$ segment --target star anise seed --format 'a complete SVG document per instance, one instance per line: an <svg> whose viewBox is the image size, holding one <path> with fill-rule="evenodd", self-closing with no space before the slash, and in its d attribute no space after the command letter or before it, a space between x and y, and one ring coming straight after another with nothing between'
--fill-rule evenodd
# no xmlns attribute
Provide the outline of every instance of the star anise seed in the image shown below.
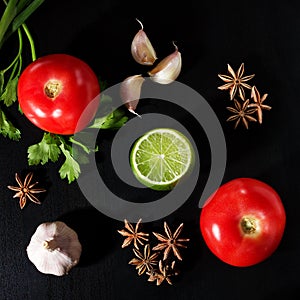
<svg viewBox="0 0 300 300"><path fill-rule="evenodd" d="M257 86L253 86L251 92L251 98L253 99L254 103L249 104L248 107L249 108L256 108L257 115L258 119L258 121L261 125L262 121L262 110L270 110L271 108L272 107L264 104L263 103L266 99L268 95L269 94L265 94L261 97L259 92L256 87Z"/></svg>
<svg viewBox="0 0 300 300"><path fill-rule="evenodd" d="M250 115L252 114L257 110L255 109L249 109L249 99L248 99L241 105L235 98L234 101L235 108L233 107L227 107L228 110L234 114L228 118L227 121L235 121L235 125L234 128L236 129L242 119L242 121L243 123L247 130L249 128L248 121L252 121L254 122L258 121L252 116Z"/></svg>
<svg viewBox="0 0 300 300"><path fill-rule="evenodd" d="M149 275L148 281L153 282L156 280L156 285L159 286L165 280L166 280L168 284L172 285L171 277L179 274L178 273L174 268L175 266L175 261L172 262L171 265L166 264L164 265L162 260L160 260L159 263L159 270L152 270L147 272L146 274Z"/></svg>
<svg viewBox="0 0 300 300"><path fill-rule="evenodd" d="M150 271L153 269L153 265L155 265L157 264L157 260L156 260L159 254L160 253L155 252L151 254L150 249L150 245L148 244L146 244L144 248L144 253L142 254L139 250L135 249L133 249L134 255L135 253L136 258L134 258L128 263L134 265L135 265L137 270L138 270L138 275L142 275L145 271Z"/></svg>
<svg viewBox="0 0 300 300"><path fill-rule="evenodd" d="M124 221L125 225L124 225L127 230L122 229L117 231L123 236L127 237L124 241L122 245L122 248L124 248L128 246L133 242L135 248L138 249L139 249L138 242L140 245L144 245L144 241L148 241L147 235L148 236L150 235L147 233L139 232L139 227L142 220L140 218L136 224L135 228L134 229L133 225L128 222L126 218Z"/></svg>
<svg viewBox="0 0 300 300"><path fill-rule="evenodd" d="M18 197L20 198L19 203L21 209L23 209L26 203L27 199L37 204L41 204L41 203L37 197L32 194L34 194L39 193L47 191L46 190L42 188L32 188L38 184L38 182L36 182L32 184L31 181L33 177L33 172L29 172L26 176L23 183L20 177L16 172L15 177L15 178L19 186L18 187L9 185L8 188L12 190L18 192L12 197L14 198Z"/></svg>
<svg viewBox="0 0 300 300"><path fill-rule="evenodd" d="M164 228L166 235L167 236L164 236L158 233L152 232L161 243L157 244L153 249L154 250L161 250L165 249L164 252L163 260L167 259L170 252L172 250L174 255L180 260L182 260L178 247L187 248L187 246L181 243L183 242L187 242L191 239L186 239L178 238L183 228L183 223L181 223L174 233L173 235L169 227L165 221L164 223Z"/></svg>
<svg viewBox="0 0 300 300"><path fill-rule="evenodd" d="M251 86L248 84L246 82L252 79L255 75L255 74L250 75L246 76L243 77L244 71L244 63L242 63L239 68L237 72L235 72L229 64L227 64L230 75L226 75L218 74L218 77L224 81L226 83L223 85L217 88L221 90L225 90L229 89L230 91L230 100L233 100L237 92L242 100L245 100L245 93L244 88L251 89Z"/></svg>

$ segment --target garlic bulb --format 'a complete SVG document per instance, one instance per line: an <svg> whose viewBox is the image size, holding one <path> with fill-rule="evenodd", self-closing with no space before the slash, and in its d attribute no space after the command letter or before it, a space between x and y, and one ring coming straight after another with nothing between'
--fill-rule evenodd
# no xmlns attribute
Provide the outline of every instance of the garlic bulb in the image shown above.
<svg viewBox="0 0 300 300"><path fill-rule="evenodd" d="M158 66L154 67L155 68L147 73L149 74L151 79L156 82L162 84L168 84L172 82L177 78L181 71L182 63L181 53L178 51L178 47L176 46L174 42L173 43L175 47L175 51L171 54L166 57L156 65Z"/></svg>
<svg viewBox="0 0 300 300"><path fill-rule="evenodd" d="M138 32L134 37L131 44L131 52L134 59L134 60L140 64L145 65L153 65L153 63L157 60L156 53L149 39L143 29L143 25L137 18L136 20L140 23L141 27L141 28Z"/></svg>
<svg viewBox="0 0 300 300"><path fill-rule="evenodd" d="M140 97L142 85L145 80L141 75L134 75L128 77L121 83L120 90L120 95L123 102L127 108L130 112L139 116L135 111L135 110L140 99Z"/></svg>
<svg viewBox="0 0 300 300"><path fill-rule="evenodd" d="M57 276L61 276L67 274L71 268L78 264L82 251L82 247L78 239L77 233L63 222L59 221L54 222L48 222L40 224L31 238L30 242L26 249L29 260L33 263L40 272L47 274L52 274Z"/></svg>

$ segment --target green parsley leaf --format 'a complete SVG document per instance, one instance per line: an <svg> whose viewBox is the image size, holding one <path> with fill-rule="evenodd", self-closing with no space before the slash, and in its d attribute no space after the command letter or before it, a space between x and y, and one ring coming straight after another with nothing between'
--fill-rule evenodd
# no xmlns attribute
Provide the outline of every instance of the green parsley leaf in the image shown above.
<svg viewBox="0 0 300 300"><path fill-rule="evenodd" d="M59 145L60 141L56 138L56 136L49 133L44 133L42 140L37 144L36 144L29 146L27 153L28 153L28 164L31 165L35 165L39 164L39 163L43 165L49 161L56 162L58 159L61 152Z"/></svg>
<svg viewBox="0 0 300 300"><path fill-rule="evenodd" d="M21 133L20 130L15 127L6 117L5 113L0 109L0 135L1 133L4 137L8 137L12 140L18 141L21 137Z"/></svg>
<svg viewBox="0 0 300 300"><path fill-rule="evenodd" d="M101 129L117 129L121 127L127 122L128 118L129 117L125 116L125 112L124 111L120 109L116 109L108 115L106 117L104 121L101 126Z"/></svg>
<svg viewBox="0 0 300 300"><path fill-rule="evenodd" d="M16 77L9 81L8 82L3 93L0 97L0 100L4 101L5 105L8 107L12 105L17 99L17 91L18 77Z"/></svg>
<svg viewBox="0 0 300 300"><path fill-rule="evenodd" d="M59 170L59 172L61 179L67 178L69 183L70 183L78 178L80 174L80 167L77 161L72 157L71 152L67 149L65 147L64 143L63 143L59 146L64 155L65 155L66 159L65 161Z"/></svg>
<svg viewBox="0 0 300 300"><path fill-rule="evenodd" d="M112 105L112 99L109 95L102 94L100 103L101 107L101 110L99 111L94 119L93 123L88 127L90 128L101 129L118 129L124 125L127 121L129 117L125 116L125 111L120 108L115 109Z"/></svg>

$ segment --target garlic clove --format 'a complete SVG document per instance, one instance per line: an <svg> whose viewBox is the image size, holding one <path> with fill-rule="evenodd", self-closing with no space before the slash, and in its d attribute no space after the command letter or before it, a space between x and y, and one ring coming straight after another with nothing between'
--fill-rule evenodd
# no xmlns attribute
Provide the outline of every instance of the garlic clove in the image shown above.
<svg viewBox="0 0 300 300"><path fill-rule="evenodd" d="M166 57L161 61L160 61L156 67L150 71L148 73L153 81L162 84L168 84L176 80L179 75L181 71L182 65L182 61L181 54L178 50L178 48L175 44L174 41L173 43L175 47L175 51L171 54Z"/></svg>
<svg viewBox="0 0 300 300"><path fill-rule="evenodd" d="M140 24L141 25L141 29L137 32L132 41L131 46L131 52L134 59L137 63L144 65L153 65L153 63L157 60L156 53L148 37L144 31L143 28L143 24L137 19L136 19Z"/></svg>
<svg viewBox="0 0 300 300"><path fill-rule="evenodd" d="M29 260L33 263L40 272L47 274L52 274L58 276L66 275L74 266L78 264L81 255L82 249L81 243L80 243L76 232L61 221L57 221L55 222L48 222L40 224L32 236L29 244L26 249Z"/></svg>
<svg viewBox="0 0 300 300"><path fill-rule="evenodd" d="M141 75L134 75L128 77L121 83L120 90L120 95L123 102L127 108L130 112L139 116L135 111L140 99L142 85L145 80Z"/></svg>

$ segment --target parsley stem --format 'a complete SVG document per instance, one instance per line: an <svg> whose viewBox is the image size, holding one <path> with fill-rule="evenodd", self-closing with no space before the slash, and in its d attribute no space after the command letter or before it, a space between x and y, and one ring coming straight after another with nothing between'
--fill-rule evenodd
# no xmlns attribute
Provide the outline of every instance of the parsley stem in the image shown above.
<svg viewBox="0 0 300 300"><path fill-rule="evenodd" d="M19 58L22 52L23 45L22 38L22 34L20 29L18 29L19 45L19 49L18 53L14 59L8 67L2 71L4 73L8 71L16 62Z"/></svg>
<svg viewBox="0 0 300 300"><path fill-rule="evenodd" d="M19 57L19 67L17 75L18 74L19 75L21 73L22 69L22 62L23 60L21 54Z"/></svg>
<svg viewBox="0 0 300 300"><path fill-rule="evenodd" d="M13 66L13 70L12 70L9 78L8 81L9 82L14 78L15 72L17 68L18 64L18 62L16 62Z"/></svg>
<svg viewBox="0 0 300 300"><path fill-rule="evenodd" d="M32 59L32 61L35 61L36 59L36 53L35 48L34 41L30 32L26 24L24 22L22 25L23 29L26 34L27 37L30 44Z"/></svg>
<svg viewBox="0 0 300 300"><path fill-rule="evenodd" d="M69 141L73 144L75 144L81 147L85 152L89 154L91 151L89 148L89 147L86 146L80 142L74 139L74 136L70 136L69 139Z"/></svg>

